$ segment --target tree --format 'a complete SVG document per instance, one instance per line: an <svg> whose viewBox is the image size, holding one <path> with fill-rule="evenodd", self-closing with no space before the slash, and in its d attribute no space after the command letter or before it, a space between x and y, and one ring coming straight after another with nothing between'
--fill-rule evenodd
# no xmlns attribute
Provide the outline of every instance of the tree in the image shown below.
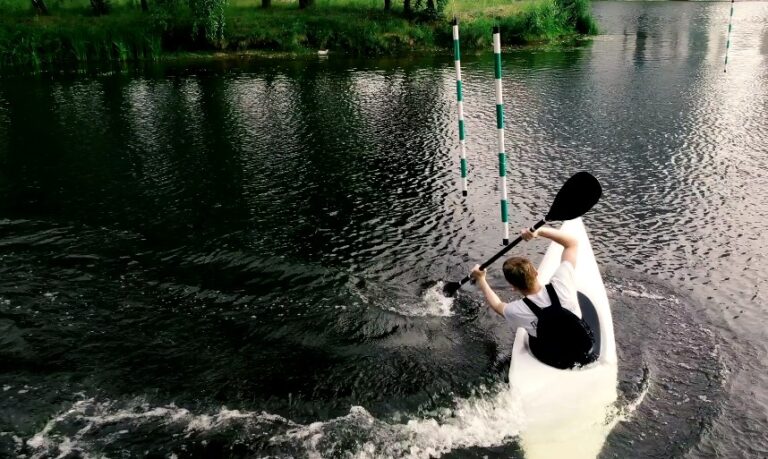
<svg viewBox="0 0 768 459"><path fill-rule="evenodd" d="M149 11L148 2L147 0L140 0L140 3L142 12L147 12Z"/></svg>
<svg viewBox="0 0 768 459"><path fill-rule="evenodd" d="M388 11L391 10L391 6L392 6L391 0L385 0L384 9Z"/></svg>
<svg viewBox="0 0 768 459"><path fill-rule="evenodd" d="M206 39L213 44L218 44L223 40L224 36L225 17L224 10L227 0L189 0L189 5L193 15L193 34L197 34L198 32L202 31Z"/></svg>
<svg viewBox="0 0 768 459"><path fill-rule="evenodd" d="M271 7L271 0L262 0L261 3L261 7L266 9Z"/></svg>
<svg viewBox="0 0 768 459"><path fill-rule="evenodd" d="M412 9L411 0L404 0L403 6L404 10L404 12L406 15L410 15L412 13Z"/></svg>
<svg viewBox="0 0 768 459"><path fill-rule="evenodd" d="M313 5L314 4L314 0L299 0L299 7L300 9L304 9Z"/></svg>
<svg viewBox="0 0 768 459"><path fill-rule="evenodd" d="M448 0L415 0L413 9L410 6L411 0L404 0L406 4L403 4L407 14L414 9L422 18L431 20L438 19Z"/></svg>
<svg viewBox="0 0 768 459"><path fill-rule="evenodd" d="M45 0L31 0L32 5L37 15L49 15L49 11L44 1Z"/></svg>
<svg viewBox="0 0 768 459"><path fill-rule="evenodd" d="M104 15L108 13L110 9L110 5L109 0L89 0L93 11L96 16Z"/></svg>

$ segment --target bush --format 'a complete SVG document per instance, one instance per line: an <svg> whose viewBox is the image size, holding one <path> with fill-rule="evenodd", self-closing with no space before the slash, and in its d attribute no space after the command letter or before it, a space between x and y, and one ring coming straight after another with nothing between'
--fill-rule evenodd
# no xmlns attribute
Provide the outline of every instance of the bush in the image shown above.
<svg viewBox="0 0 768 459"><path fill-rule="evenodd" d="M52 15L35 17L29 4L0 17L0 65L19 64L43 65L54 62L107 60L158 59L162 52L191 51L215 48L234 50L261 49L295 52L330 48L353 54L390 54L410 50L452 46L451 28L444 19L434 21L434 16L418 14L409 18L394 11L374 10L355 2L363 0L327 0L304 11L287 4L278 4L268 9L261 9L259 0L247 5L227 6L226 0L154 0L148 14L142 13L136 0L88 0L93 3L99 1L113 9L108 16L87 15L88 4L53 3ZM462 48L490 50L491 44L491 28L500 25L504 43L521 43L550 40L578 33L595 33L597 28L590 12L589 0L534 0L526 2L487 0L488 8L479 7L467 0L458 0L450 6L461 11ZM426 1L412 3L420 11L428 9ZM19 5L22 0L0 0L3 5ZM447 5L444 1L434 1L435 11Z"/></svg>

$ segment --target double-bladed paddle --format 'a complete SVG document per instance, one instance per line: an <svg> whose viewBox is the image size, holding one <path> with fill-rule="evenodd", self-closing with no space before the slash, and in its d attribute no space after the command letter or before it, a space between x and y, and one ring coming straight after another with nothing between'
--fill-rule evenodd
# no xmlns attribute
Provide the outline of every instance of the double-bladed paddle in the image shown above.
<svg viewBox="0 0 768 459"><path fill-rule="evenodd" d="M556 195L554 201L545 217L530 228L531 233L548 222L570 220L581 216L592 208L600 199L602 192L601 186L597 179L587 172L578 172L568 179ZM513 241L480 266L480 270L484 270L512 248L522 241L522 235ZM458 282L447 282L443 288L443 294L449 297L453 296L463 285L471 279L468 275Z"/></svg>

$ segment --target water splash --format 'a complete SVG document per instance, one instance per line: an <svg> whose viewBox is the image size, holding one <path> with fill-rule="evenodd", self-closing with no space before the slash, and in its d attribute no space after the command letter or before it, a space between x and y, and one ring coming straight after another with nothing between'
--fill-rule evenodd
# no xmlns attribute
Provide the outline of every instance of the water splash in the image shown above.
<svg viewBox="0 0 768 459"><path fill-rule="evenodd" d="M414 315L433 316L441 316L445 317L453 315L452 307L454 299L443 295L444 281L440 281L429 288L423 293L422 298L423 308L416 308L412 311Z"/></svg>
<svg viewBox="0 0 768 459"><path fill-rule="evenodd" d="M417 417L397 415L387 420L378 419L361 406L352 406L347 415L321 422L300 424L275 414L219 408L218 413L198 414L172 404L156 408L141 399L127 402L101 401L91 398L76 402L67 410L51 419L42 430L24 442L33 459L73 453L88 457L107 453L113 448L130 445L143 454L154 452L191 452L203 446L211 449L212 440L230 435L250 453L263 454L278 452L297 457L325 457L344 451L345 457L366 458L388 457L399 458L439 457L457 448L488 447L498 446L513 442L522 424L522 416L517 398L503 382L490 387L481 386L469 398L455 398L452 405ZM153 441L142 436L148 429L161 435Z"/></svg>
<svg viewBox="0 0 768 459"><path fill-rule="evenodd" d="M385 298L380 298L380 295L374 295L379 306L403 316L412 317L449 317L454 315L453 307L454 299L443 295L444 282L440 281L425 288L419 297L411 297L405 300L392 301ZM358 290L357 294L363 301L370 304L375 301Z"/></svg>

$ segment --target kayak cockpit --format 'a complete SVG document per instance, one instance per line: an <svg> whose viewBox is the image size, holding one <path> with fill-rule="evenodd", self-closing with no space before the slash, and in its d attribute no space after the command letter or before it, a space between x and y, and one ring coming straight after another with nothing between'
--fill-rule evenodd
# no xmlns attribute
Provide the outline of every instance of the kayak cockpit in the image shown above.
<svg viewBox="0 0 768 459"><path fill-rule="evenodd" d="M601 346L601 330L599 318L595 305L592 302L585 294L578 292L577 294L579 306L580 306L582 314L582 318L592 330L594 341L593 349L596 359L599 359Z"/></svg>
<svg viewBox="0 0 768 459"><path fill-rule="evenodd" d="M600 356L601 335L599 317L595 306L587 296L581 292L577 292L577 296L583 319L593 332L594 343L592 348L595 355L595 360L598 360ZM546 364L543 359L536 355L536 349L532 344L529 337L528 346L532 355L541 363Z"/></svg>

